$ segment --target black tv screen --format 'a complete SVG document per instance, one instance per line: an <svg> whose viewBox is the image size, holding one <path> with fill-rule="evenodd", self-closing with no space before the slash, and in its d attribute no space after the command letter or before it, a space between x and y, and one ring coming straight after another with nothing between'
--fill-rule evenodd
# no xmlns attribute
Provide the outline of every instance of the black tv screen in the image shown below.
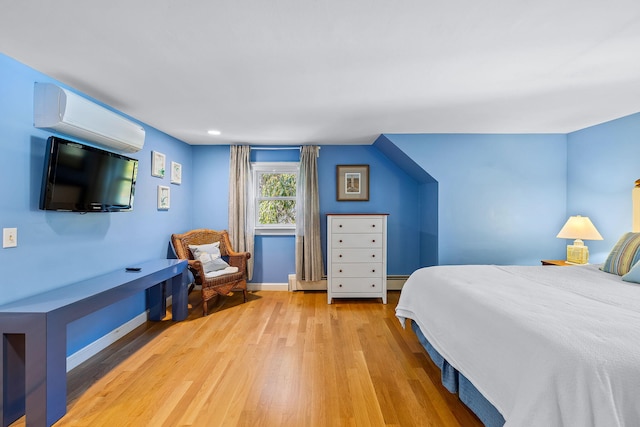
<svg viewBox="0 0 640 427"><path fill-rule="evenodd" d="M40 209L47 210L81 212L110 212L131 210L133 206L138 160L79 143L52 136L48 138L42 187L41 186Z"/></svg>

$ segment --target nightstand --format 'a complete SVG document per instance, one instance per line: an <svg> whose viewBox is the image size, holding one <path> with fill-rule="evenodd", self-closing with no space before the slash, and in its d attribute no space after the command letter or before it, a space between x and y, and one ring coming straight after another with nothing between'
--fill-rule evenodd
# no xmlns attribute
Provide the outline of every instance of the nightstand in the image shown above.
<svg viewBox="0 0 640 427"><path fill-rule="evenodd" d="M552 265L553 266L568 266L575 265L563 260L541 260L541 264L544 266Z"/></svg>

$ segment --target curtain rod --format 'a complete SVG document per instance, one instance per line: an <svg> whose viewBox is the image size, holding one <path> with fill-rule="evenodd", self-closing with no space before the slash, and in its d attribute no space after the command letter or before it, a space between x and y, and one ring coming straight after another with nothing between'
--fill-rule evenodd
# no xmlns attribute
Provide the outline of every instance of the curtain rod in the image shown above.
<svg viewBox="0 0 640 427"><path fill-rule="evenodd" d="M251 145L250 150L301 150L302 146L292 147L276 147L256 146L252 146Z"/></svg>
<svg viewBox="0 0 640 427"><path fill-rule="evenodd" d="M250 150L301 150L303 146L289 147L283 147L277 146L273 147L261 146L250 146ZM318 150L321 149L320 145L319 147L318 145Z"/></svg>

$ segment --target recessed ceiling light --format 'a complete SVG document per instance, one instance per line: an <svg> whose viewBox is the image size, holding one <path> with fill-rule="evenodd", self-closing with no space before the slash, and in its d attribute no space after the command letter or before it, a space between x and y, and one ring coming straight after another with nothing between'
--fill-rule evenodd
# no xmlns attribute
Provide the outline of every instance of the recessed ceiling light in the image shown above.
<svg viewBox="0 0 640 427"><path fill-rule="evenodd" d="M218 130L210 130L207 132L209 135L213 135L216 136L221 134L222 133Z"/></svg>

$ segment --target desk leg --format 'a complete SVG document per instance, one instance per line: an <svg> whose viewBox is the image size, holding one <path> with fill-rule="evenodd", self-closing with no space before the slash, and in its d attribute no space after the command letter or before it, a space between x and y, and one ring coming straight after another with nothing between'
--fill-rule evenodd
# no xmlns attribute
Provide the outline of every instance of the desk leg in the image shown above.
<svg viewBox="0 0 640 427"><path fill-rule="evenodd" d="M186 276L186 272L173 277L171 280L172 294L172 317L173 321L181 321L187 318L188 314L188 287L189 285Z"/></svg>
<svg viewBox="0 0 640 427"><path fill-rule="evenodd" d="M42 336L27 336L26 348L27 358L27 369L26 373L27 395L26 401L27 425L42 425L50 426L66 414L67 396L66 349L67 344L66 327L66 322L53 314L49 314L43 325ZM31 424L29 415L38 413L37 419ZM30 384L37 389L37 393L29 393ZM46 361L43 359L46 354Z"/></svg>
<svg viewBox="0 0 640 427"><path fill-rule="evenodd" d="M0 374L2 385L1 410L2 408L2 425L5 427L26 413L26 426L49 426L63 416L66 411L66 328L62 331L63 336L58 346L62 348L62 390L56 389L50 393L49 387L53 388L59 375L47 376L52 370L47 370L47 356L49 352L46 340L52 335L47 333L47 317L43 314L8 314L1 316L2 333L0 340L2 366L0 368ZM47 402L47 397L56 393L59 397L51 402ZM63 407L51 410L61 398Z"/></svg>
<svg viewBox="0 0 640 427"><path fill-rule="evenodd" d="M164 281L149 288L148 287L147 296L147 304L149 311L149 319L153 321L161 321L165 317L166 313L166 302L165 283Z"/></svg>
<svg viewBox="0 0 640 427"><path fill-rule="evenodd" d="M2 397L0 400L0 411L2 414L2 426L7 426L25 414L25 334L3 334L0 344L0 354L2 354L2 366L0 370L0 384L2 384Z"/></svg>

